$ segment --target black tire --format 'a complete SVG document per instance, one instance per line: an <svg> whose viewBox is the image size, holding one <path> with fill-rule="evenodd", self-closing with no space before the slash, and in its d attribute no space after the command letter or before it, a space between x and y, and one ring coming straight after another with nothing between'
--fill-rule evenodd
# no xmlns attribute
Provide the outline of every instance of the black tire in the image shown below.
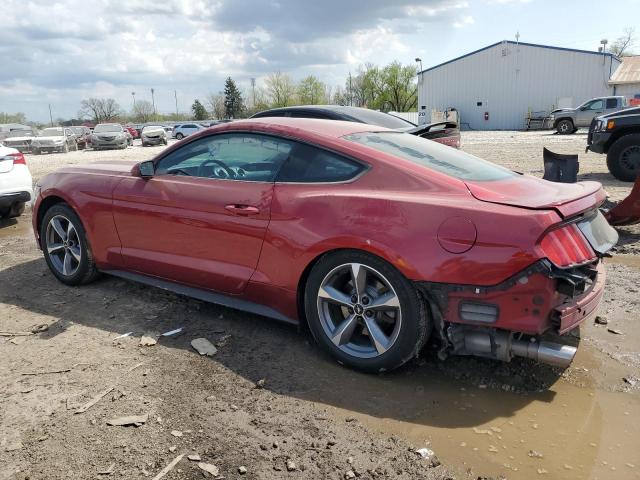
<svg viewBox="0 0 640 480"><path fill-rule="evenodd" d="M176 139L178 140L182 140L184 137L185 136L181 133L177 133L175 136Z"/></svg>
<svg viewBox="0 0 640 480"><path fill-rule="evenodd" d="M40 244L47 264L52 273L63 283L74 286L89 283L96 279L99 275L89 243L86 236L86 232L79 217L71 207L65 203L60 203L54 205L45 212L40 229ZM81 254L81 259L77 269L73 275L64 275L57 270L54 266L46 244L47 227L52 218L56 216L63 216L72 222L77 232Z"/></svg>
<svg viewBox="0 0 640 480"><path fill-rule="evenodd" d="M380 258L360 250L344 250L324 255L312 268L305 286L304 301L305 312L310 330L317 343L342 364L369 373L378 373L398 368L417 355L426 342L430 331L430 322L425 303L417 290L396 268ZM362 358L346 353L332 342L322 325L318 308L318 293L323 281L328 274L340 266L349 263L357 263L368 267L383 275L396 292L402 312L402 318L396 339L386 351L371 358Z"/></svg>
<svg viewBox="0 0 640 480"><path fill-rule="evenodd" d="M145 147L148 145L143 141L141 145L143 146L141 147Z"/></svg>
<svg viewBox="0 0 640 480"><path fill-rule="evenodd" d="M627 134L617 139L610 147L607 154L607 166L612 175L619 180L627 182L633 182L640 174L640 134Z"/></svg>
<svg viewBox="0 0 640 480"><path fill-rule="evenodd" d="M69 151L69 147L68 143L65 142L65 143L61 150L62 150L62 153L68 153Z"/></svg>
<svg viewBox="0 0 640 480"><path fill-rule="evenodd" d="M25 209L25 202L20 202L12 205L10 209L8 209L8 211L5 216L8 218L13 218L18 217L24 213Z"/></svg>
<svg viewBox="0 0 640 480"><path fill-rule="evenodd" d="M576 130L573 123L570 119L561 119L556 125L556 129L558 133L564 135L569 134L573 134Z"/></svg>
<svg viewBox="0 0 640 480"><path fill-rule="evenodd" d="M40 155L41 153L40 149L38 148L33 148L32 154L33 153L35 155Z"/></svg>
<svg viewBox="0 0 640 480"><path fill-rule="evenodd" d="M165 138L163 141L163 143L165 146L168 145L168 140Z"/></svg>

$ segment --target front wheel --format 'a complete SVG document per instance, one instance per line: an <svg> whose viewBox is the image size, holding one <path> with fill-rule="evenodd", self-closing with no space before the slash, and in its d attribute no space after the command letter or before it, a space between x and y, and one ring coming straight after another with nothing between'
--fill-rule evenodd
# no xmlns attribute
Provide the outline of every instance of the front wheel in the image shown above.
<svg viewBox="0 0 640 480"><path fill-rule="evenodd" d="M62 148L62 153L68 153L69 151L69 146L66 142Z"/></svg>
<svg viewBox="0 0 640 480"><path fill-rule="evenodd" d="M629 134L621 137L612 144L607 154L607 165L609 170L617 179L627 182L633 182L640 174L640 134Z"/></svg>
<svg viewBox="0 0 640 480"><path fill-rule="evenodd" d="M62 282L69 285L78 285L90 282L96 278L98 273L83 225L74 210L66 204L56 204L45 212L40 229L40 241L46 262L53 274Z"/></svg>
<svg viewBox="0 0 640 480"><path fill-rule="evenodd" d="M178 140L182 140L184 137L185 136L181 133L177 133L175 136L176 139Z"/></svg>
<svg viewBox="0 0 640 480"><path fill-rule="evenodd" d="M417 355L427 340L429 329L429 321L424 302L412 284L394 267L376 256L361 251L346 250L328 254L321 258L311 271L305 289L305 311L311 332L318 343L341 363L353 368L374 373L395 369Z"/></svg>
<svg viewBox="0 0 640 480"><path fill-rule="evenodd" d="M567 134L571 134L575 132L575 130L574 125L572 121L568 119L564 119L559 121L556 127L558 133L563 135Z"/></svg>

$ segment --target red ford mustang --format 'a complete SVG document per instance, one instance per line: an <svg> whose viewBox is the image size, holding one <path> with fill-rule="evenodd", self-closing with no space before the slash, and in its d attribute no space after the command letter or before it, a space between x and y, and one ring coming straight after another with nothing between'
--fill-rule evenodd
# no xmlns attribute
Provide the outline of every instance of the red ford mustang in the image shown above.
<svg viewBox="0 0 640 480"><path fill-rule="evenodd" d="M542 340L544 333L564 334L595 314L603 293L605 274L601 258L617 241L617 235L597 209L606 197L600 183L557 184L520 174L426 139L365 124L310 119L268 118L222 124L193 135L167 149L152 160L136 164L123 161L70 166L44 177L37 186L33 227L49 268L60 281L73 286L91 281L100 271L209 301L290 322L306 322L318 343L345 365L374 372L396 368L416 355L431 335L439 342L441 353L480 355L502 360L523 356L558 365L569 365L576 348Z"/></svg>

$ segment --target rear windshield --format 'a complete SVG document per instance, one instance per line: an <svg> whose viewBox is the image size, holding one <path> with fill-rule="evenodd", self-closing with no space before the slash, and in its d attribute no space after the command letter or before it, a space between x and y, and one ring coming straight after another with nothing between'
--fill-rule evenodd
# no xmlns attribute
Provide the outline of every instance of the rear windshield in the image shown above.
<svg viewBox="0 0 640 480"><path fill-rule="evenodd" d="M391 155L401 158L462 180L477 181L486 181L503 179L517 174L512 171L459 150L422 138L407 133L389 132L366 132L347 135L343 138Z"/></svg>
<svg viewBox="0 0 640 480"><path fill-rule="evenodd" d="M414 127L415 124L387 113L361 108L356 109L350 109L344 112L346 115L356 119L361 122L373 125L381 126L386 128L395 129L404 129Z"/></svg>

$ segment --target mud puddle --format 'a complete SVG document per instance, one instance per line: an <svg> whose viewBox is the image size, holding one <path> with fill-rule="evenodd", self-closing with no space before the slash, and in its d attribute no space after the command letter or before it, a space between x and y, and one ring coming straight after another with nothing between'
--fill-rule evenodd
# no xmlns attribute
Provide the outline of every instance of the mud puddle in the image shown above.
<svg viewBox="0 0 640 480"><path fill-rule="evenodd" d="M391 377L380 381L388 383L387 388L367 384L366 378L349 387L349 401L336 402L334 393L327 394L325 405L340 405L334 412L346 418L354 417L370 428L408 440L416 449L426 446L434 450L444 464L463 467L459 473L495 477L502 475L511 480L542 478L574 480L615 478L619 480L640 478L640 453L635 440L640 437L640 396L633 393L614 392L599 388L601 375L606 375L606 367L595 360L596 352L587 345L582 344L571 375L580 379L569 381L559 376L551 387L539 391L520 393L469 385L446 377L442 371L413 371L403 377ZM317 391L313 393L322 399L323 393ZM347 402L353 408L341 408Z"/></svg>

